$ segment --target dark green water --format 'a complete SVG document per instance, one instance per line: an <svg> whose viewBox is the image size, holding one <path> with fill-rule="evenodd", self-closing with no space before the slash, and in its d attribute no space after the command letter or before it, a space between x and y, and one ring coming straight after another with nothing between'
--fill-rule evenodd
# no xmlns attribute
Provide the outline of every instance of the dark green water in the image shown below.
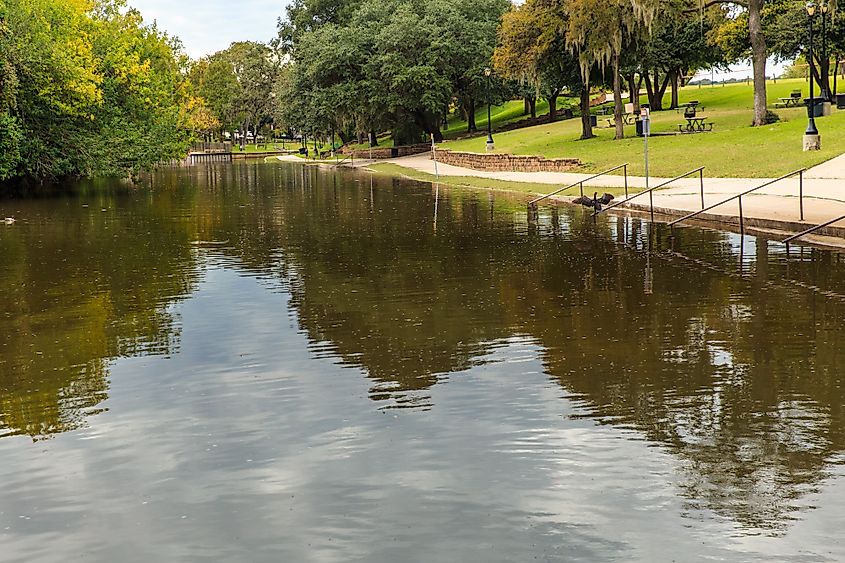
<svg viewBox="0 0 845 563"><path fill-rule="evenodd" d="M763 239L689 228L671 231L641 220L607 217L595 224L579 208L543 209L537 223L528 223L523 200L480 192L435 189L431 185L283 165L240 165L160 172L147 190L100 189L36 200L0 199L0 217L14 215L19 221L0 230L0 562L64 561L518 562L529 561L845 561L845 389L845 263L837 253L784 247Z"/></svg>

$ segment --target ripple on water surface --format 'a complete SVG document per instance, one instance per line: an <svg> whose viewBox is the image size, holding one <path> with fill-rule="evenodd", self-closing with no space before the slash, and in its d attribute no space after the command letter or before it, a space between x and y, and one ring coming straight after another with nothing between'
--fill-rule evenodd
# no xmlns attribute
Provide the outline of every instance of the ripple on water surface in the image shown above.
<svg viewBox="0 0 845 563"><path fill-rule="evenodd" d="M4 561L98 561L353 561L844 560L839 534L845 524L842 341L845 331L845 268L838 254L809 248L785 249L762 238L691 228L671 230L633 217L590 217L577 208L549 208L530 222L522 199L357 174L292 166L235 165L160 172L145 191L95 190L48 199L14 201L17 224L0 232L0 322L0 539Z"/></svg>

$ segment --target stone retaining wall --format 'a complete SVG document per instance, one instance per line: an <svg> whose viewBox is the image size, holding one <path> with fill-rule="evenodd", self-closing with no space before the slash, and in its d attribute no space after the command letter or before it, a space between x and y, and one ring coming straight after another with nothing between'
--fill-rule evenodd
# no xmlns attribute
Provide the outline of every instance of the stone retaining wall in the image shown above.
<svg viewBox="0 0 845 563"><path fill-rule="evenodd" d="M562 159L549 159L537 156L518 156L509 154L489 153L478 153L458 152L447 150L437 150L437 160L442 163L465 168L488 171L544 172L565 172L581 165L580 161L572 158Z"/></svg>
<svg viewBox="0 0 845 563"><path fill-rule="evenodd" d="M401 157L424 153L431 150L431 145L426 143L422 144L393 147L374 147L371 149L355 149L354 151L345 147L339 152L346 155L353 153L355 158L361 159L368 158L372 155L372 158L377 160Z"/></svg>

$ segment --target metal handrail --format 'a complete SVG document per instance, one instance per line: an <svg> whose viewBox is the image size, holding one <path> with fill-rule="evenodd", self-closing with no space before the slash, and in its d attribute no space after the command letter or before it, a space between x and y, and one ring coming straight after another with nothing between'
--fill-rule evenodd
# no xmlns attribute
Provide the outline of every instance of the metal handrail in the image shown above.
<svg viewBox="0 0 845 563"><path fill-rule="evenodd" d="M845 220L845 215L841 216L816 226L810 228L804 231L789 237L781 242L787 245L791 242L797 239L812 233L816 231L831 225L840 221Z"/></svg>
<svg viewBox="0 0 845 563"><path fill-rule="evenodd" d="M560 193L576 186L580 186L581 196L584 196L583 187L584 183L591 180L608 174L621 168L624 169L625 187L626 198L627 197L628 189L627 168L628 164L625 163L594 175L584 179L545 195L532 200L527 204L531 207L535 207L538 202Z"/></svg>
<svg viewBox="0 0 845 563"><path fill-rule="evenodd" d="M803 210L803 173L807 168L803 168L745 191L734 195L724 200L697 211L684 216L669 223L670 227L720 206L735 199L739 200L739 219L740 229L744 230L742 202L742 196L747 195L758 190L798 174L799 176L799 196L800 218L803 222L804 215Z"/></svg>
<svg viewBox="0 0 845 563"><path fill-rule="evenodd" d="M652 194L655 190L660 189L678 180L682 179L698 172L700 179L700 184L702 207L704 207L704 198L703 175L704 166L703 166L666 181L656 186L649 188L631 196L625 199L609 205L598 211L594 211L593 216L626 203L648 192L650 200L650 206L652 217L654 213L653 200Z"/></svg>
<svg viewBox="0 0 845 563"><path fill-rule="evenodd" d="M345 156L344 158L339 161L336 160L334 167L338 167L348 160L351 159L351 163L353 167L354 165L354 152L349 155Z"/></svg>

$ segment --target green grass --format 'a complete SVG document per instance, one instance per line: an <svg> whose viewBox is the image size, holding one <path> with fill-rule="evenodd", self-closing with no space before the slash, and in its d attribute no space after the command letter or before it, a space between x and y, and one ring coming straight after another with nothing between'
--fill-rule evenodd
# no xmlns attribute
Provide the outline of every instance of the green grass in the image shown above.
<svg viewBox="0 0 845 563"><path fill-rule="evenodd" d="M704 165L706 175L713 177L776 177L800 168L813 166L845 152L845 111L834 111L833 115L815 120L822 136L822 151L802 152L802 136L807 124L806 111L803 107L774 110L781 116L781 122L758 128L751 127L753 101L752 88L749 84L734 84L724 86L686 87L681 90L680 101L698 100L705 106L699 113L715 123L714 133L659 136L649 138L650 174L657 176L671 177ZM626 139L618 141L613 139L614 132L600 117L595 139L580 141L580 119L570 120L495 134L496 152L553 157L572 157L580 159L584 164L581 171L599 171L626 162L630 164L629 174L644 174L643 139L635 137L634 126L626 126ZM809 88L806 81L795 79L769 82L767 94L771 108L779 97L788 97L791 91L800 88L806 96ZM673 110L652 113L652 132L677 133L677 124L684 122L683 116ZM470 139L445 141L441 147L454 150L484 152L486 137L481 136Z"/></svg>
<svg viewBox="0 0 845 563"><path fill-rule="evenodd" d="M531 115L524 115L524 102L520 100L513 100L501 105L491 107L491 122L493 129L529 118ZM467 121L454 115L449 118L449 129L442 131L447 139L467 134ZM476 110L476 126L480 135L487 130L487 105L483 105ZM558 112L566 108L576 108L579 100L565 97L560 97L557 104ZM538 99L536 106L537 117L549 114L549 107L547 101Z"/></svg>
<svg viewBox="0 0 845 563"><path fill-rule="evenodd" d="M513 100L500 105L491 107L491 123L494 130L505 125L527 119L531 115L524 115L524 102L520 100ZM467 134L467 121L454 115L450 115L448 122L448 129L441 130L446 139L453 139ZM476 135L486 135L487 121L487 108L485 104L476 110L476 124L477 130ZM575 108L578 104L577 100L561 97L558 100L558 112L569 107ZM547 115L549 110L548 103L544 100L538 100L536 107L537 117ZM380 147L392 146L392 139L388 134L377 138ZM356 150L366 150L370 146L366 143L361 144L353 143L348 146Z"/></svg>
<svg viewBox="0 0 845 563"><path fill-rule="evenodd" d="M260 148L252 144L246 144L242 152L238 144L233 144L232 148L232 152L237 153L252 153L271 152L282 151L282 143L280 142L275 144L271 142ZM284 145L286 149L296 149L299 145L295 142L287 143Z"/></svg>
<svg viewBox="0 0 845 563"><path fill-rule="evenodd" d="M442 185L512 192L519 192L533 195L549 193L559 188L549 184L515 182L475 177L451 176L442 176L438 179L435 175L394 164L386 163L377 163L367 167L379 174L394 176L401 176L415 180L438 183ZM617 195L624 193L624 188L602 188L601 191ZM580 194L577 187L569 190L562 195L576 197Z"/></svg>

